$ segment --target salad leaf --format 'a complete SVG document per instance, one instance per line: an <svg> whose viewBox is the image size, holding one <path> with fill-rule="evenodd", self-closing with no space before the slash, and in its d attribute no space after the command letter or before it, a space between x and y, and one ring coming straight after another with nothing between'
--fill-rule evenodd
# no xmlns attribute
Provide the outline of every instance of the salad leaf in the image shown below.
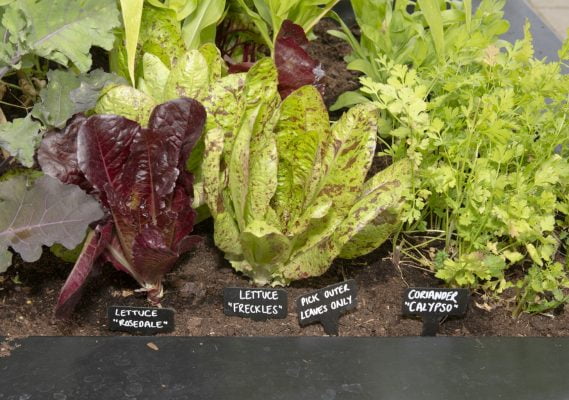
<svg viewBox="0 0 569 400"><path fill-rule="evenodd" d="M88 118L76 117L64 131L54 138L46 136L46 143L42 145L42 167L62 180L81 179L80 172L94 191L102 204L112 217L110 238L106 233L108 228L101 224L90 237L68 281L62 290L56 310L58 314L65 315L75 301L75 294L85 282L85 278L97 262L108 260L118 269L127 273L137 280L153 304L158 304L163 295L162 278L173 266L180 255L188 250L196 243L198 238L190 236L195 218L195 211L190 207L192 200L192 176L185 171L186 162L205 125L205 111L202 105L195 100L182 98L159 105L154 109L145 128L136 122L117 115L94 115Z"/></svg>
<svg viewBox="0 0 569 400"><path fill-rule="evenodd" d="M34 181L28 176L16 176L6 181L0 182L0 258L5 261L0 267L2 273L7 267L6 260L11 259L8 255L8 247L19 253L26 262L33 262L40 258L42 251L42 245L50 246L58 242L70 250L82 242L89 224L102 218L104 214L98 202L76 186L60 183L57 179L47 176L40 177Z"/></svg>
<svg viewBox="0 0 569 400"><path fill-rule="evenodd" d="M305 85L315 85L323 95L325 87L321 81L325 74L320 64L307 53L308 40L302 28L289 20L285 20L282 24L275 43L274 59L278 70L279 80L279 91L283 99L295 90Z"/></svg>
<svg viewBox="0 0 569 400"><path fill-rule="evenodd" d="M255 64L245 75L243 89L239 89L241 74L234 78L235 87L227 91L228 85L214 90L205 103L210 118L204 140L204 161L202 165L204 181L204 196L214 219L214 240L235 269L250 277L257 284L287 284L292 281L322 274L341 253L351 256L365 254L374 248L398 227L402 199L410 185L409 163L403 160L365 182L365 178L375 151L377 108L371 104L355 107L331 127L321 95L313 85L303 86L281 101L277 93L277 68L270 58L266 58ZM383 229L383 235L377 239L368 237L374 229Z"/></svg>
<svg viewBox="0 0 569 400"><path fill-rule="evenodd" d="M315 85L323 95L325 89L322 80L325 74L320 64L308 54L306 50L309 42L304 31L300 25L295 24L289 20L285 20L282 24L277 36L274 48L274 60L278 70L279 86L279 91L283 99L295 90L305 85ZM248 62L235 63L231 64L229 69L229 73L247 72L255 63L246 61Z"/></svg>

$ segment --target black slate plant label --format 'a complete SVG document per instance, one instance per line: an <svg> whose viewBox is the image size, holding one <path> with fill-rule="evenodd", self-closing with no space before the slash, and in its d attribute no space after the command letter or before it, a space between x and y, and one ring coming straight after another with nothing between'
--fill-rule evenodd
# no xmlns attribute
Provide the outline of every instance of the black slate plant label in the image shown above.
<svg viewBox="0 0 569 400"><path fill-rule="evenodd" d="M224 288L224 314L228 316L237 316L245 318L250 318L256 321L264 321L268 319L279 319L286 318L287 314L288 300L288 295L285 289L259 288L247 288L234 287L230 288Z"/></svg>
<svg viewBox="0 0 569 400"><path fill-rule="evenodd" d="M351 279L319 290L302 296L296 300L296 307L298 315L299 325L304 326L318 322L323 325L325 333L329 335L338 335L338 328L340 316L348 311L357 308L357 286L355 280Z"/></svg>
<svg viewBox="0 0 569 400"><path fill-rule="evenodd" d="M422 336L435 336L438 330L439 323L442 318L448 316L462 316L466 314L468 306L469 294L468 289L425 288L409 288L404 291L402 315L415 315L423 317L423 331Z"/></svg>
<svg viewBox="0 0 569 400"><path fill-rule="evenodd" d="M112 331L121 331L131 333L138 333L146 335L152 335L158 333L166 333L173 332L175 328L174 314L174 310L164 308L142 307L110 306L108 310L109 329Z"/></svg>

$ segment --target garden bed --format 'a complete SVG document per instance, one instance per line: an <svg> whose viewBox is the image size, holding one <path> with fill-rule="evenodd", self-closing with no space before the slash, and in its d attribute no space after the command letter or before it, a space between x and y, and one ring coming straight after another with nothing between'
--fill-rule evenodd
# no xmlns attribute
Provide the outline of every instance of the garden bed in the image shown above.
<svg viewBox="0 0 569 400"><path fill-rule="evenodd" d="M340 334L354 336L396 336L421 334L421 320L401 317L401 302L403 290L409 286L443 286L431 273L411 263L392 263L391 243L387 243L369 255L352 261L336 260L328 272L320 277L294 283L287 289L289 296L289 314L286 319L257 322L223 315L222 288L234 286L249 286L248 280L234 272L219 250L213 244L211 222L205 221L196 227L196 233L204 239L198 247L180 260L176 268L165 278L165 298L161 305L176 309L176 335L202 336L299 335L322 335L323 331L319 324L300 329L293 304L297 297L315 289L350 278L355 279L359 288L357 309L340 320ZM36 263L23 263L19 258L1 279L0 286L0 335L10 338L32 335L109 335L106 318L107 307L113 305L146 306L145 296L134 293L136 282L125 274L115 270L108 264L103 267L104 272L92 279L71 319L67 321L56 320L52 315L57 296L72 266L61 261L45 250L42 258ZM565 336L569 334L569 316L562 308L550 313L531 315L524 314L513 320L509 299L515 293L506 293L500 302L490 302L474 292L466 318L445 320L439 332L444 335L465 336ZM325 34L331 23L325 20L317 29L318 40L311 44L311 53L322 62L327 74L326 102L329 107L340 93L357 88L357 75L346 70L343 56L350 51L345 43ZM386 160L376 158L374 171L381 169Z"/></svg>

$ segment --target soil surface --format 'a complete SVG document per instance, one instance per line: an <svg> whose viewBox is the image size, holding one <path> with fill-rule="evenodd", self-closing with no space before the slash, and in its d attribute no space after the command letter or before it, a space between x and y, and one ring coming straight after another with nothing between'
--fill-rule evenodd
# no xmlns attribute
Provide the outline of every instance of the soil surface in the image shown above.
<svg viewBox="0 0 569 400"><path fill-rule="evenodd" d="M343 316L340 321L340 336L389 336L420 335L422 327L421 319L401 317L401 302L404 289L408 287L442 286L432 273L409 263L393 263L390 242L365 257L355 260L336 260L328 272L320 277L295 283L287 289L289 297L289 313L286 319L261 322L223 315L222 289L229 286L249 286L248 280L235 272L213 244L211 221L205 221L196 227L195 233L204 239L193 252L184 256L173 271L165 279L165 297L162 306L176 309L176 335L205 336L209 335L222 336L325 335L320 324L301 328L298 323L294 302L298 296L349 278L355 279L359 288L357 309ZM92 277L75 312L69 321L54 320L53 311L58 293L73 265L62 262L46 250L38 263L24 263L17 257L7 273L0 276L0 335L9 339L31 335L121 335L108 330L106 318L107 307L114 305L147 306L144 296L134 292L138 285L130 277L108 265L103 265L97 275ZM474 293L466 317L446 320L441 323L440 334L459 336L562 336L569 335L569 314L561 310L549 314L525 315L513 320L506 295L501 302L490 304L479 294ZM341 92L357 88L357 75L346 70L343 58L349 51L349 47L339 40L324 33L334 25L327 21L317 26L316 33L320 38L312 43L311 53L321 61L328 76L326 102L329 106ZM10 354L10 342L0 343L0 356ZM386 159L376 159L374 171L386 165Z"/></svg>

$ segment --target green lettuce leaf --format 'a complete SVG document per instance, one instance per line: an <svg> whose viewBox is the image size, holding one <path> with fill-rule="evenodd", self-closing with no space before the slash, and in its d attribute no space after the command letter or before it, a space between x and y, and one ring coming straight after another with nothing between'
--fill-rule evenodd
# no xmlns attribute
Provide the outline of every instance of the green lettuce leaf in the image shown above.
<svg viewBox="0 0 569 400"><path fill-rule="evenodd" d="M374 104L361 105L350 110L334 125L330 124L320 93L312 86L301 87L282 101L277 90L278 79L275 64L269 59L264 59L253 66L246 75L231 75L215 82L204 100L208 115L204 140L204 158L201 167L204 201L209 207L214 220L214 240L234 268L249 277L257 284L285 285L294 280L320 275L328 269L334 259L342 255L353 257L369 252L381 244L399 223L401 200L409 185L409 163L399 163L365 181L375 151L377 110Z"/></svg>

